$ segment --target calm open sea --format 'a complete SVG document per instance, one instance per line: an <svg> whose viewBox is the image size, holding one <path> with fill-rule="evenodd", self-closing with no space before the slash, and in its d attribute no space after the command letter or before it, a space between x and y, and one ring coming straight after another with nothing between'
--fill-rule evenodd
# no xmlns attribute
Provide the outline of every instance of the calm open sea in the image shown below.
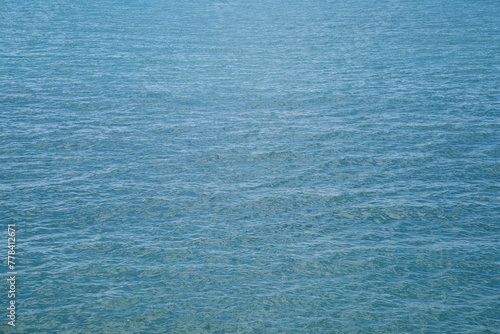
<svg viewBox="0 0 500 334"><path fill-rule="evenodd" d="M1 294L0 333L500 333L500 2L496 0L307 0L87 0L2 0L0 15L0 210L3 278L7 278L7 224L16 224L16 327L8 325L8 284L4 281Z"/></svg>

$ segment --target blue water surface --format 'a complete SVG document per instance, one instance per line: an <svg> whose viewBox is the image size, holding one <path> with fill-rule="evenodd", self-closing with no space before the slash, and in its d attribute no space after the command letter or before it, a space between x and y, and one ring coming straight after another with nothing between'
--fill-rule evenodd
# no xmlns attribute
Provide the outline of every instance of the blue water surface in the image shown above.
<svg viewBox="0 0 500 334"><path fill-rule="evenodd" d="M4 0L0 16L0 210L4 241L7 246L7 224L17 225L16 328L7 325L8 283L4 283L0 332L19 333L499 333L500 323L500 117L500 3L496 0L313 0L309 1L273 0L124 0L118 1ZM8 275L6 246L3 258L3 277Z"/></svg>

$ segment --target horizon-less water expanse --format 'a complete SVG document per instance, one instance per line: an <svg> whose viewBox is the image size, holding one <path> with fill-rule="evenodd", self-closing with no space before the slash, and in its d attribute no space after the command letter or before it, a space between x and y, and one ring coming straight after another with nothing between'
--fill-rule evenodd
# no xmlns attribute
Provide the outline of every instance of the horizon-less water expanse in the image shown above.
<svg viewBox="0 0 500 334"><path fill-rule="evenodd" d="M352 0L273 0L125 1L4 0L0 14L0 210L4 241L1 275L7 279L7 223L16 225L16 327L8 325L8 284L4 279L0 317L0 333L500 333L500 252L499 199L500 3L496 0Z"/></svg>

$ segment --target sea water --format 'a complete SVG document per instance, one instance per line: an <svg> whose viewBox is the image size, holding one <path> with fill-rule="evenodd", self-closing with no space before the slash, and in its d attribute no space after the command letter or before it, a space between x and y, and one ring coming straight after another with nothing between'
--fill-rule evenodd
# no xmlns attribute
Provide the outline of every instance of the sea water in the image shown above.
<svg viewBox="0 0 500 334"><path fill-rule="evenodd" d="M351 0L202 0L2 1L0 17L0 208L3 240L2 275L7 280L7 224L16 224L16 327L8 325L8 280L3 283L0 332L41 333L499 333L500 323L500 163L500 3L496 0Z"/></svg>

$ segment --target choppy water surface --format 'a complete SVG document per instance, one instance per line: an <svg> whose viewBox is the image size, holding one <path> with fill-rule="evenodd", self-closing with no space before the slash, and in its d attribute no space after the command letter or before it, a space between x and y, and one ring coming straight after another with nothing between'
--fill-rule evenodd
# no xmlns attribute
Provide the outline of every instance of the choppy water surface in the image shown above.
<svg viewBox="0 0 500 334"><path fill-rule="evenodd" d="M17 224L17 333L498 333L500 322L499 182L500 2L483 0L276 1L147 1L4 1L0 16L0 207L3 225ZM9 332L5 310L0 331Z"/></svg>

